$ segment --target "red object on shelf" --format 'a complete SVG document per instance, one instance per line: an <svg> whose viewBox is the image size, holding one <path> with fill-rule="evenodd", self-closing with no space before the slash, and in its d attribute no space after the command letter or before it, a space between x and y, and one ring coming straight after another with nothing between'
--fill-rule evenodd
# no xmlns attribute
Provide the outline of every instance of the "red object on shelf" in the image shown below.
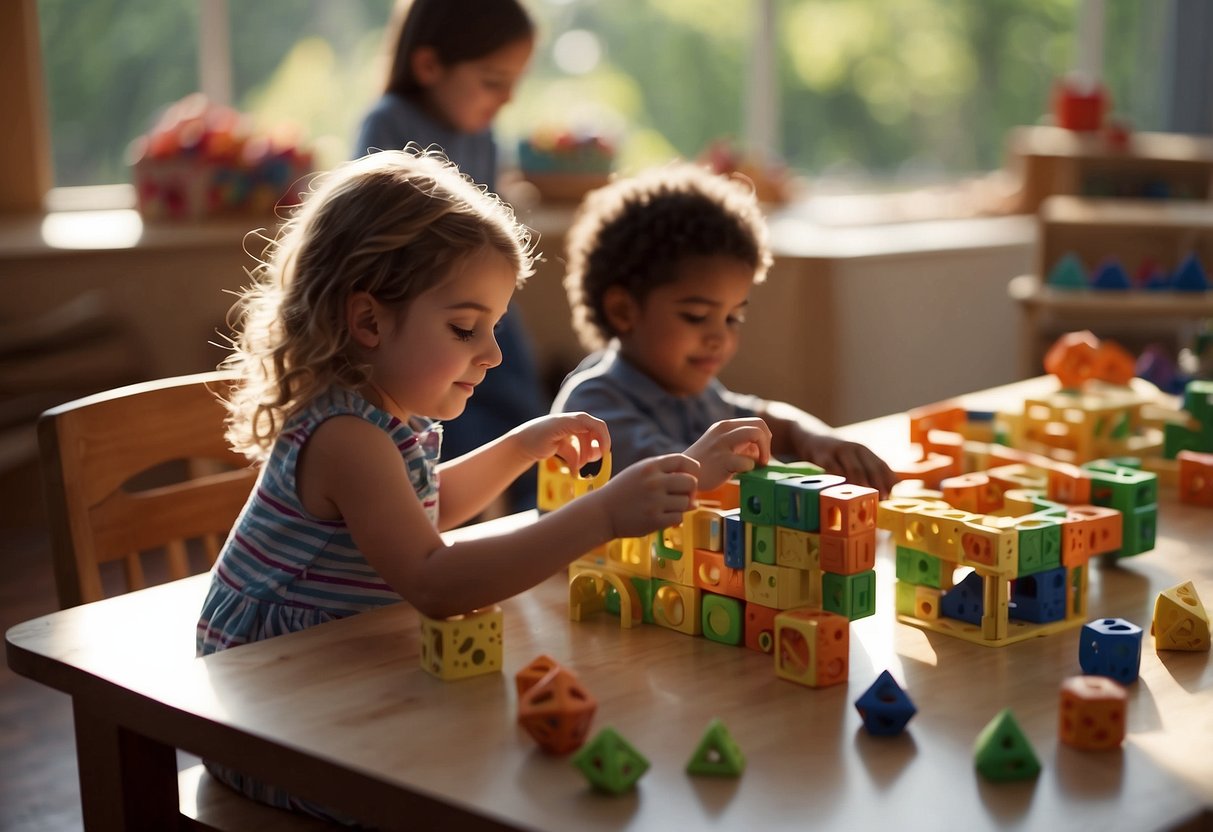
<svg viewBox="0 0 1213 832"><path fill-rule="evenodd" d="M1103 86L1097 84L1089 91L1079 90L1071 83L1063 79L1054 85L1052 100L1052 107L1054 119L1057 126L1076 131L1092 132L1101 130L1109 102L1108 96Z"/></svg>

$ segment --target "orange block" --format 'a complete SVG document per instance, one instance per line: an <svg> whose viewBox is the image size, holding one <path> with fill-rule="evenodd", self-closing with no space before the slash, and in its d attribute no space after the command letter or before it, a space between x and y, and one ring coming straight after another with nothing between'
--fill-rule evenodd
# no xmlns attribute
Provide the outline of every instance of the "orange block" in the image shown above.
<svg viewBox="0 0 1213 832"><path fill-rule="evenodd" d="M553 754L566 754L578 748L584 743L597 706L596 700L581 684L574 674L562 667L556 667L528 689L518 701L518 721L545 752Z"/></svg>
<svg viewBox="0 0 1213 832"><path fill-rule="evenodd" d="M702 590L739 599L745 601L745 570L726 567L724 560L724 554L697 548L694 552L693 575L694 585Z"/></svg>
<svg viewBox="0 0 1213 832"><path fill-rule="evenodd" d="M778 677L812 687L823 687L847 681L849 672L849 620L844 616L824 611L800 608L781 612L775 616L775 670Z"/></svg>
<svg viewBox="0 0 1213 832"><path fill-rule="evenodd" d="M819 495L820 531L822 538L829 536L850 536L876 529L879 494L876 489L848 483L844 483L822 490Z"/></svg>
<svg viewBox="0 0 1213 832"><path fill-rule="evenodd" d="M1178 452L1177 457L1179 465L1179 501L1190 504L1213 507L1213 454L1185 451Z"/></svg>
<svg viewBox="0 0 1213 832"><path fill-rule="evenodd" d="M950 477L941 481L940 486L944 500L957 509L980 514L987 514L1002 508L1003 502L1001 491L993 487L987 474L983 473L970 473L955 477Z"/></svg>
<svg viewBox="0 0 1213 832"><path fill-rule="evenodd" d="M845 537L822 535L820 539L820 566L822 570L837 574L855 574L873 569L875 565L876 547L876 530L872 530Z"/></svg>
<svg viewBox="0 0 1213 832"><path fill-rule="evenodd" d="M1065 333L1050 347L1044 358L1044 367L1045 371L1056 376L1064 389L1071 389L1079 388L1089 379L1094 377L1096 358L1100 344L1099 339L1090 331Z"/></svg>
<svg viewBox="0 0 1213 832"><path fill-rule="evenodd" d="M929 432L937 429L961 433L967 421L967 411L952 399L911 409L908 413L910 424L910 442L917 444L924 444Z"/></svg>
<svg viewBox="0 0 1213 832"><path fill-rule="evenodd" d="M1074 676L1063 681L1060 690L1059 725L1059 738L1065 745L1084 750L1107 750L1119 747L1125 738L1127 706L1127 693L1122 686L1110 678L1099 676Z"/></svg>
<svg viewBox="0 0 1213 832"><path fill-rule="evenodd" d="M552 670L559 666L555 659L545 654L540 654L527 665L516 673L515 678L517 695L521 698L523 694Z"/></svg>
<svg viewBox="0 0 1213 832"><path fill-rule="evenodd" d="M727 510L739 508L740 504L740 481L736 479L730 479L713 490L697 492L696 498L700 505Z"/></svg>
<svg viewBox="0 0 1213 832"><path fill-rule="evenodd" d="M1123 517L1120 511L1109 507L1085 505L1083 506L1069 506L1067 513L1067 521L1074 520L1079 521L1078 525L1085 537L1084 546L1087 558L1098 555L1114 552L1123 547ZM1069 566L1077 564L1066 562L1065 535L1063 526L1063 549L1062 554L1063 564Z"/></svg>
<svg viewBox="0 0 1213 832"><path fill-rule="evenodd" d="M1090 503L1092 482L1088 472L1074 465L1059 463L1048 469L1048 479L1047 496L1050 500L1071 505L1085 505Z"/></svg>
<svg viewBox="0 0 1213 832"><path fill-rule="evenodd" d="M1094 378L1113 384L1128 386L1136 374L1136 360L1134 356L1115 342L1104 340L1100 344L1095 355Z"/></svg>
<svg viewBox="0 0 1213 832"><path fill-rule="evenodd" d="M775 617L781 612L774 608L751 602L747 602L745 608L745 644L747 648L766 653L772 653L774 648Z"/></svg>

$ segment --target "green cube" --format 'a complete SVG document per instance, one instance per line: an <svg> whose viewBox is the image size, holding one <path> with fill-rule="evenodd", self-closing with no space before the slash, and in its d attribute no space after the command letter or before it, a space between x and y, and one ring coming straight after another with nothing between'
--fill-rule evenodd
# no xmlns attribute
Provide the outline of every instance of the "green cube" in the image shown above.
<svg viewBox="0 0 1213 832"><path fill-rule="evenodd" d="M1061 551L1061 523L1057 519L1039 516L1034 516L1017 523L1018 535L1018 572L1021 576L1056 568L1060 565Z"/></svg>
<svg viewBox="0 0 1213 832"><path fill-rule="evenodd" d="M851 621L871 615L875 612L875 574L874 569L850 575L843 575L827 572L822 575L823 608L827 611L846 616Z"/></svg>
<svg viewBox="0 0 1213 832"><path fill-rule="evenodd" d="M896 579L914 584L940 588L943 572L941 560L931 554L907 547L897 546L895 556Z"/></svg>
<svg viewBox="0 0 1213 832"><path fill-rule="evenodd" d="M751 471L740 474L740 501L741 517L743 521L763 525L775 525L775 482L793 476L787 473L766 468L757 468Z"/></svg>
<svg viewBox="0 0 1213 832"><path fill-rule="evenodd" d="M776 546L775 527L768 525L751 525L750 555L752 562L774 565L776 561Z"/></svg>
<svg viewBox="0 0 1213 832"><path fill-rule="evenodd" d="M741 601L735 598L705 592L701 598L701 618L702 632L705 638L725 644L737 645L742 642L744 635L744 606Z"/></svg>

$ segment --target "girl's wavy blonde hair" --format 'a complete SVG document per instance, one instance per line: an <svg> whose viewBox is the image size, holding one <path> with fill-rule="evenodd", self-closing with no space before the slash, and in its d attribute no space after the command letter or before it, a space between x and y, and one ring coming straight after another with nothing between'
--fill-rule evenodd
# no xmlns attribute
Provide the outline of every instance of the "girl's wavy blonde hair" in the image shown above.
<svg viewBox="0 0 1213 832"><path fill-rule="evenodd" d="M345 313L348 297L362 290L401 312L413 298L438 284L460 261L489 249L503 254L517 272L519 286L533 271L535 256L530 231L517 221L511 208L467 179L440 154L411 147L403 151L383 151L349 162L315 179L297 211L266 248L259 264L248 272L254 283L242 292L228 319L235 333L232 352L219 366L235 372L238 380L227 402L227 439L235 450L254 460L265 460L286 420L324 390L334 385L357 390L369 380L369 369L353 349Z"/></svg>

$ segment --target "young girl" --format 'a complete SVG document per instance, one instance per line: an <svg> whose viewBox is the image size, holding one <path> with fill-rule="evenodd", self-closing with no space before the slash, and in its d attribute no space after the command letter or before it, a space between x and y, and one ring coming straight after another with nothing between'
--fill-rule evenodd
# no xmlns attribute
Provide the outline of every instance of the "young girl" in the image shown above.
<svg viewBox="0 0 1213 832"><path fill-rule="evenodd" d="M456 417L501 356L493 333L517 285L531 271L532 255L527 232L504 205L435 157L388 150L347 164L325 177L283 231L241 302L235 351L225 363L241 377L229 406L229 440L263 467L256 486L217 560L198 626L197 653L204 654L293 631L404 599L429 616L444 617L487 606L531 587L580 555L614 537L637 536L678 522L692 504L699 464L684 455L667 455L633 466L603 487L512 533L449 545L438 534L476 514L521 472L555 453L577 468L610 450L605 424L583 412L537 418L461 458L439 465L440 426L430 420ZM750 425L739 425L714 444L720 466L745 471L769 457L769 435ZM256 800L318 814L323 810L227 769L213 768L214 774Z"/></svg>
<svg viewBox="0 0 1213 832"><path fill-rule="evenodd" d="M377 149L401 149L411 142L423 147L435 146L477 183L497 193L498 152L491 126L499 109L508 102L529 61L534 47L534 25L526 10L515 0L400 0L395 7L390 32L391 61L385 90L363 119L354 147L354 158ZM482 387L460 418L445 425L444 445L454 454L462 454L548 410L523 321L515 310L504 318L497 333L503 356L500 367ZM536 489L534 475L528 472L510 491L509 509L533 508Z"/></svg>

